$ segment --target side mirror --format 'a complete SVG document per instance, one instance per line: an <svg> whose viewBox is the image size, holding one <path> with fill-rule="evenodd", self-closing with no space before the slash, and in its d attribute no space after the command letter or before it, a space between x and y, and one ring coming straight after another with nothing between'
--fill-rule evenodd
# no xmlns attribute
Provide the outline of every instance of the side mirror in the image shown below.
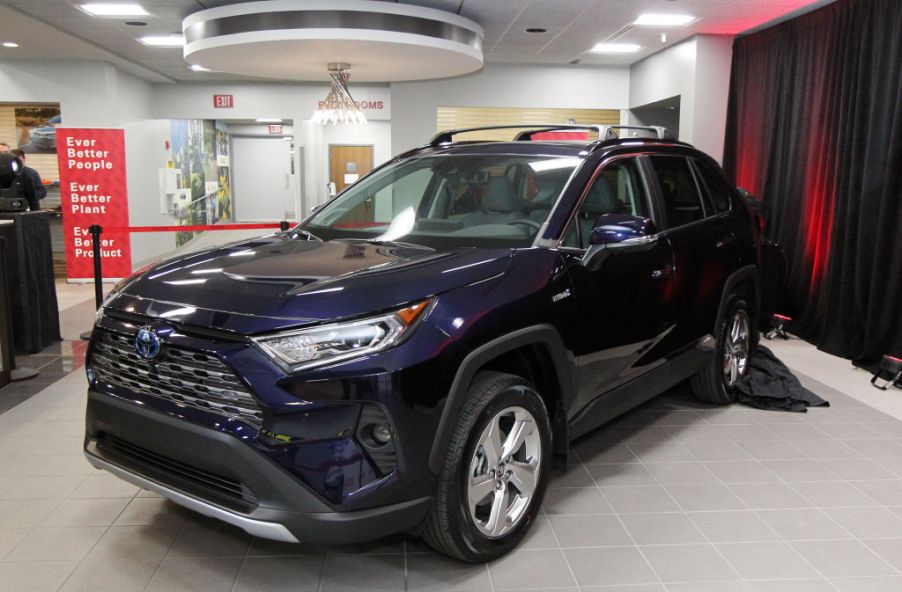
<svg viewBox="0 0 902 592"><path fill-rule="evenodd" d="M589 245L617 244L627 240L648 237L658 233L653 221L647 218L623 214L603 214L597 219L589 237Z"/></svg>

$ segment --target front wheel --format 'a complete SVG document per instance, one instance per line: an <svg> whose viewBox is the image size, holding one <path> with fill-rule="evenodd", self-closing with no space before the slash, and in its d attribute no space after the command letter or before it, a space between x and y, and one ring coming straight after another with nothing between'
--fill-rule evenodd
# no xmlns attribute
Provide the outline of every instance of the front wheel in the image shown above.
<svg viewBox="0 0 902 592"><path fill-rule="evenodd" d="M520 377L500 372L481 372L475 379L468 392L468 399L461 411L437 485L435 498L423 534L425 541L439 552L469 562L484 562L500 557L514 548L525 535L535 519L547 486L551 449L551 430L545 405L536 390Z"/></svg>
<svg viewBox="0 0 902 592"><path fill-rule="evenodd" d="M693 377L691 383L694 395L701 401L718 405L725 405L735 402L737 397L736 386L748 372L752 351L752 327L747 305L744 300L733 300L718 328L716 346L711 359L707 366Z"/></svg>

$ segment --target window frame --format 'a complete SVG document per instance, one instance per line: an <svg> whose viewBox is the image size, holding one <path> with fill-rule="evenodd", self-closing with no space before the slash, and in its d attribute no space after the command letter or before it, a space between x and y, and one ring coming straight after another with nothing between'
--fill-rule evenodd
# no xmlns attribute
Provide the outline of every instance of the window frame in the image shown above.
<svg viewBox="0 0 902 592"><path fill-rule="evenodd" d="M652 180L657 208L661 220L667 223L666 225L658 223L660 232L666 232L690 227L696 224L703 223L721 214L710 203L706 192L701 184L701 179L692 162L695 156L688 154L651 153L647 155L646 163L648 176ZM671 227L663 192L658 174L651 157L684 159L692 177L702 209L702 218L688 223Z"/></svg>
<svg viewBox="0 0 902 592"><path fill-rule="evenodd" d="M727 207L723 211L718 208L713 196L712 191L705 179L703 174L702 157L698 156L692 156L690 160L693 171L697 177L697 182L700 186L705 188L705 193L715 215L718 216L727 214L731 212L733 208L733 201L732 196L736 191L726 178L722 170L719 166L713 166L711 162L705 162L712 170L713 174L720 176L725 186L730 192L727 197Z"/></svg>
<svg viewBox="0 0 902 592"><path fill-rule="evenodd" d="M595 182L604 169L617 161L630 159L634 164L634 169L644 194L642 198L649 213L648 218L657 223L657 211L647 177L647 171L643 168L642 159L647 153L642 153L617 154L604 159L596 166L591 176L582 189L578 200L562 229L560 234L555 243L555 248L568 252L585 254L589 248L567 246L563 243L582 206ZM579 227L577 225L577 236L580 243L582 243Z"/></svg>

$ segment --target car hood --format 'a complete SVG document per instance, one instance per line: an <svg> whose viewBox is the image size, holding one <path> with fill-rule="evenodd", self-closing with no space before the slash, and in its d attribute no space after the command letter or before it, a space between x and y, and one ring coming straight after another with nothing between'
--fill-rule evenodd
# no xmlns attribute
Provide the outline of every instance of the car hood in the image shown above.
<svg viewBox="0 0 902 592"><path fill-rule="evenodd" d="M285 235L275 235L204 251L156 265L128 284L109 304L109 308L167 319L174 322L228 330L244 334L262 333L283 328L364 315L394 308L503 273L510 261L511 250L465 248L442 252L414 245L376 244L350 240L324 242L292 239Z"/></svg>

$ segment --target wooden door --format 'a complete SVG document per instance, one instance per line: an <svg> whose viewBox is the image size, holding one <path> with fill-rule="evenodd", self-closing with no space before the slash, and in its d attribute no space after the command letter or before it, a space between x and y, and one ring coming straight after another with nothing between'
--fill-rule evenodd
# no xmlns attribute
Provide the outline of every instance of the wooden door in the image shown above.
<svg viewBox="0 0 902 592"><path fill-rule="evenodd" d="M359 178L371 172L373 168L373 145L329 145L330 181L335 183L338 193Z"/></svg>

